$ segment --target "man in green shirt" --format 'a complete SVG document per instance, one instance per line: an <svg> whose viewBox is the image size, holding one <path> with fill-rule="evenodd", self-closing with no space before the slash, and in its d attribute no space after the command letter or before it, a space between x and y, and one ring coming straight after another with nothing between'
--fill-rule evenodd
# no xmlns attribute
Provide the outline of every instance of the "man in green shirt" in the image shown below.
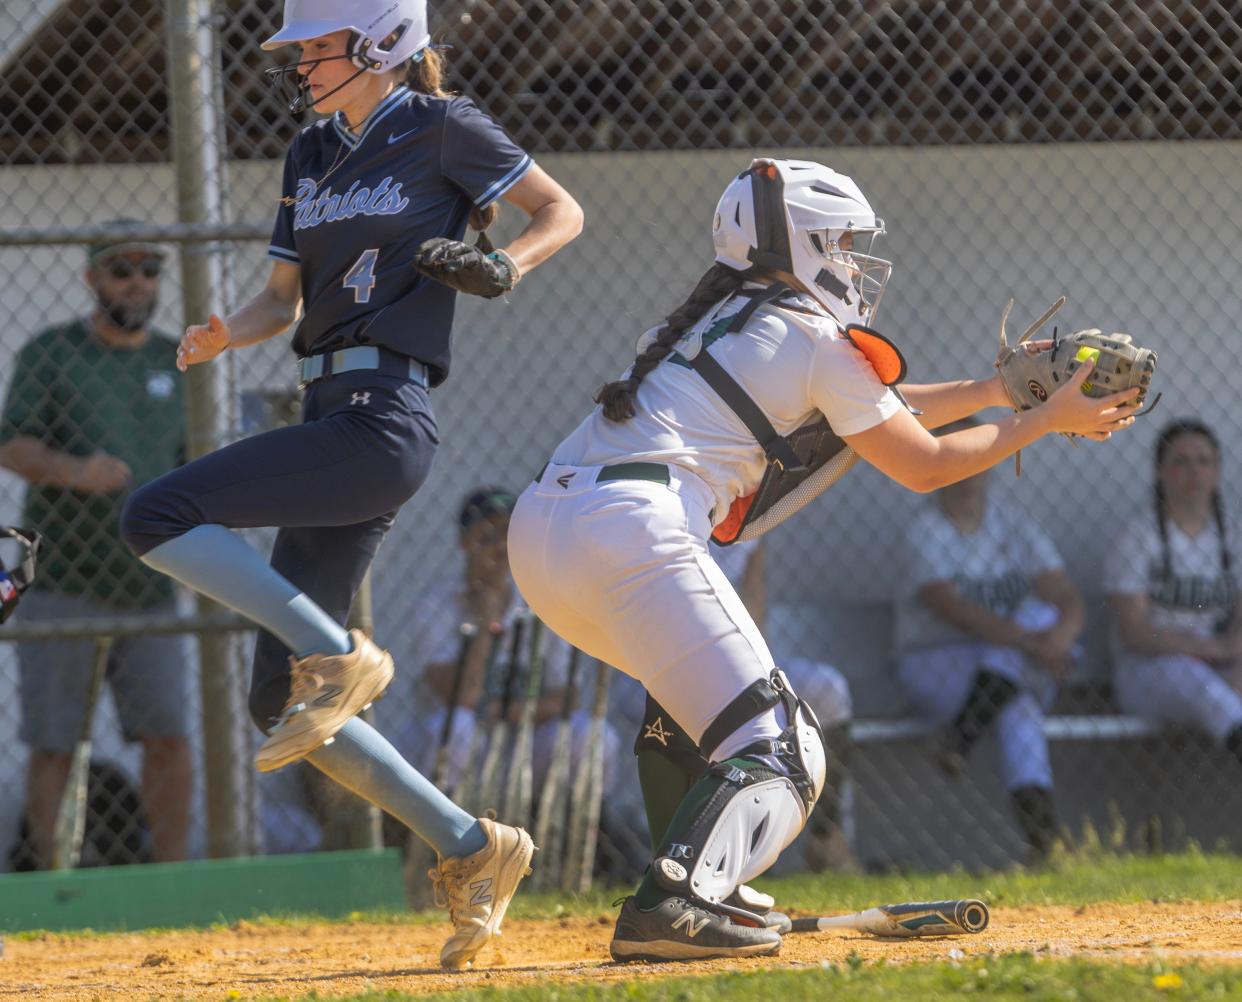
<svg viewBox="0 0 1242 1002"><path fill-rule="evenodd" d="M89 247L85 278L97 301L92 315L40 332L20 351L0 426L0 462L29 483L22 522L44 534L44 554L36 581L24 598L20 614L26 621L143 614L168 614L175 611L170 579L143 566L118 538L118 518L129 491L179 464L184 442L183 400L175 366L177 341L147 327L155 306L164 254L158 245L139 242L112 243ZM190 681L181 637L118 637L108 675L125 738L144 743L142 787L151 833L152 856L159 861L184 859L192 782L189 743ZM30 749L26 809L34 852L43 867L50 859L54 821L84 709L92 657L89 639L19 644L22 736Z"/></svg>

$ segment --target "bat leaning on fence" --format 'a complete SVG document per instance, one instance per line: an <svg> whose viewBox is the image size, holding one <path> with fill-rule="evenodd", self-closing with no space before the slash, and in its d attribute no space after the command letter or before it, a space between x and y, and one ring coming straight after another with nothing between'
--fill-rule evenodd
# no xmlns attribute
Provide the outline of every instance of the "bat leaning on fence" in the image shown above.
<svg viewBox="0 0 1242 1002"><path fill-rule="evenodd" d="M58 807L54 829L51 868L55 870L76 868L80 860L85 828L93 720L99 696L105 676L112 645L112 636L100 636L95 639L94 657L79 736L74 748L66 784Z"/></svg>
<svg viewBox="0 0 1242 1002"><path fill-rule="evenodd" d="M430 781L437 789L446 790L453 749L452 739L465 677L467 662L480 631L473 623L464 622L458 627L459 647L443 721ZM408 835L405 861L404 878L407 896L412 906L419 907L429 904L428 886L423 878L424 872L434 864L434 851L420 838L412 832ZM493 647L497 644L498 626L488 634L488 641Z"/></svg>
<svg viewBox="0 0 1242 1002"><path fill-rule="evenodd" d="M521 668L523 650L522 645L527 625L526 615L519 615L513 620L509 657L504 674L503 683L499 696L499 711L486 739L488 744L479 777L478 814L489 809L497 810L502 806L501 800L504 790L504 773L503 764L508 753L509 717ZM486 727L486 721L482 716L476 726Z"/></svg>
<svg viewBox="0 0 1242 1002"><path fill-rule="evenodd" d="M593 706L587 742L587 761L581 764L573 784L568 842L569 859L562 881L562 889L585 894L590 889L597 846L603 787L605 748L605 716L612 669L597 660Z"/></svg>
<svg viewBox="0 0 1242 1002"><path fill-rule="evenodd" d="M477 775L480 757L487 738L487 717L500 689L501 658L503 649L503 626L497 622L489 628L488 648L479 697L474 708L474 726L469 738L464 759L458 775L453 797L464 809L473 813L479 813Z"/></svg>
<svg viewBox="0 0 1242 1002"><path fill-rule="evenodd" d="M442 726L431 776L432 783L439 789L444 789L447 782L451 756L453 732L464 682L466 664L479 630L471 623L463 622L459 627L459 649L450 688L450 693ZM495 634L492 634L492 642L495 643Z"/></svg>
<svg viewBox="0 0 1242 1002"><path fill-rule="evenodd" d="M532 614L529 624L529 653L526 664L526 688L514 741L500 817L506 823L519 826L529 826L533 794L533 772L535 716L542 683L544 660L543 648L544 624Z"/></svg>
<svg viewBox="0 0 1242 1002"><path fill-rule="evenodd" d="M920 937L971 934L978 934L988 927L989 911L984 902L973 899L941 901L905 903L875 907L859 912L836 916L792 919L792 932L812 932L842 929L859 931L882 937Z"/></svg>
<svg viewBox="0 0 1242 1002"><path fill-rule="evenodd" d="M574 647L570 654L566 684L550 762L540 792L534 841L543 851L543 864L535 871L535 887L548 888L559 886L566 844L565 840L569 795L570 757L572 753L572 712L577 699L578 675L582 658L581 651Z"/></svg>

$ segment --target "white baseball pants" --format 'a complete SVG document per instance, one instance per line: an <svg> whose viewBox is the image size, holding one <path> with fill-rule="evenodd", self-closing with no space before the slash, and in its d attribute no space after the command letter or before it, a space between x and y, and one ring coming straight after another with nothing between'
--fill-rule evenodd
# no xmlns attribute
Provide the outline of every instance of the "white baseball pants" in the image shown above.
<svg viewBox="0 0 1242 1002"><path fill-rule="evenodd" d="M513 577L532 610L553 631L578 648L636 678L696 741L725 707L749 684L769 676L775 666L766 644L735 591L707 550L713 493L699 477L670 465L670 484L628 479L595 483L601 468L549 464L540 479L521 494L511 520L508 548ZM724 759L756 739L778 737L782 724L772 709L726 739L712 757Z"/></svg>

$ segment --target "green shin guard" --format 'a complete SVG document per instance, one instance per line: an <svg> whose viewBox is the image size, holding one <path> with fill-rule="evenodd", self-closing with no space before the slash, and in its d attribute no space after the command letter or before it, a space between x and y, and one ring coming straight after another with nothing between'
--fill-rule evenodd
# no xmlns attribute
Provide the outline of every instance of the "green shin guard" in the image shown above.
<svg viewBox="0 0 1242 1002"><path fill-rule="evenodd" d="M668 854L671 846L679 842L679 836L689 838L709 805L730 781L722 777L722 771L730 768L744 772L755 768L757 764L752 758L729 759L718 765L692 785L681 799L665 827L664 835L653 849L658 861L660 857ZM636 893L639 908L650 909L676 891L657 879L656 868L652 866L644 876Z"/></svg>

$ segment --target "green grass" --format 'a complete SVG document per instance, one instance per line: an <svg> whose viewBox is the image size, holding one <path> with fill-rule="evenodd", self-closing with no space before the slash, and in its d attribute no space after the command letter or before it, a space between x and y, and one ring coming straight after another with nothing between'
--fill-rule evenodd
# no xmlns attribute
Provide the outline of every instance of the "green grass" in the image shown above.
<svg viewBox="0 0 1242 1002"><path fill-rule="evenodd" d="M1214 901L1242 899L1242 856L1192 851L1173 855L1134 856L1100 852L1083 852L1063 857L1046 869L1034 871L1015 870L999 872L873 875L806 874L755 881L755 885L775 896L779 906L810 914L826 910L847 911L878 904L977 896L993 906L1043 904L1083 904L1104 901L1126 902L1191 900ZM519 893L508 913L518 919L613 914L612 901L627 890L613 889L577 896ZM439 921L439 912L365 916L368 920L400 922Z"/></svg>
<svg viewBox="0 0 1242 1002"><path fill-rule="evenodd" d="M1039 871L1012 870L1003 872L872 875L805 874L757 881L755 885L775 896L779 906L804 914L831 913L854 910L878 904L977 896L992 906L1186 900L1214 901L1242 899L1242 856L1192 851L1173 855L1133 856L1102 852L1081 852L1061 858L1054 865ZM610 889L579 896L520 893L509 910L509 917L525 919L616 914L611 902L627 889ZM443 912L433 910L421 912L355 912L346 920L301 914L267 916L245 921L259 926L358 921L399 925L443 922ZM59 936L100 935L89 930L55 933ZM42 931L13 934L14 938L40 939Z"/></svg>
<svg viewBox="0 0 1242 1002"><path fill-rule="evenodd" d="M896 1002L905 998L925 1002L932 999L1047 1000L1066 1002L1108 1000L1176 1002L1242 1000L1242 968L1171 967L1160 964L1128 966L1074 960L1060 961L1038 960L1028 953L978 958L959 963L892 966L856 962L812 968L605 984L550 985L545 983L509 988L488 988L415 996L393 991L333 998L338 1002L492 1002L733 1002L793 1002L844 999L854 1002ZM300 1002L318 999L320 995L301 996Z"/></svg>

